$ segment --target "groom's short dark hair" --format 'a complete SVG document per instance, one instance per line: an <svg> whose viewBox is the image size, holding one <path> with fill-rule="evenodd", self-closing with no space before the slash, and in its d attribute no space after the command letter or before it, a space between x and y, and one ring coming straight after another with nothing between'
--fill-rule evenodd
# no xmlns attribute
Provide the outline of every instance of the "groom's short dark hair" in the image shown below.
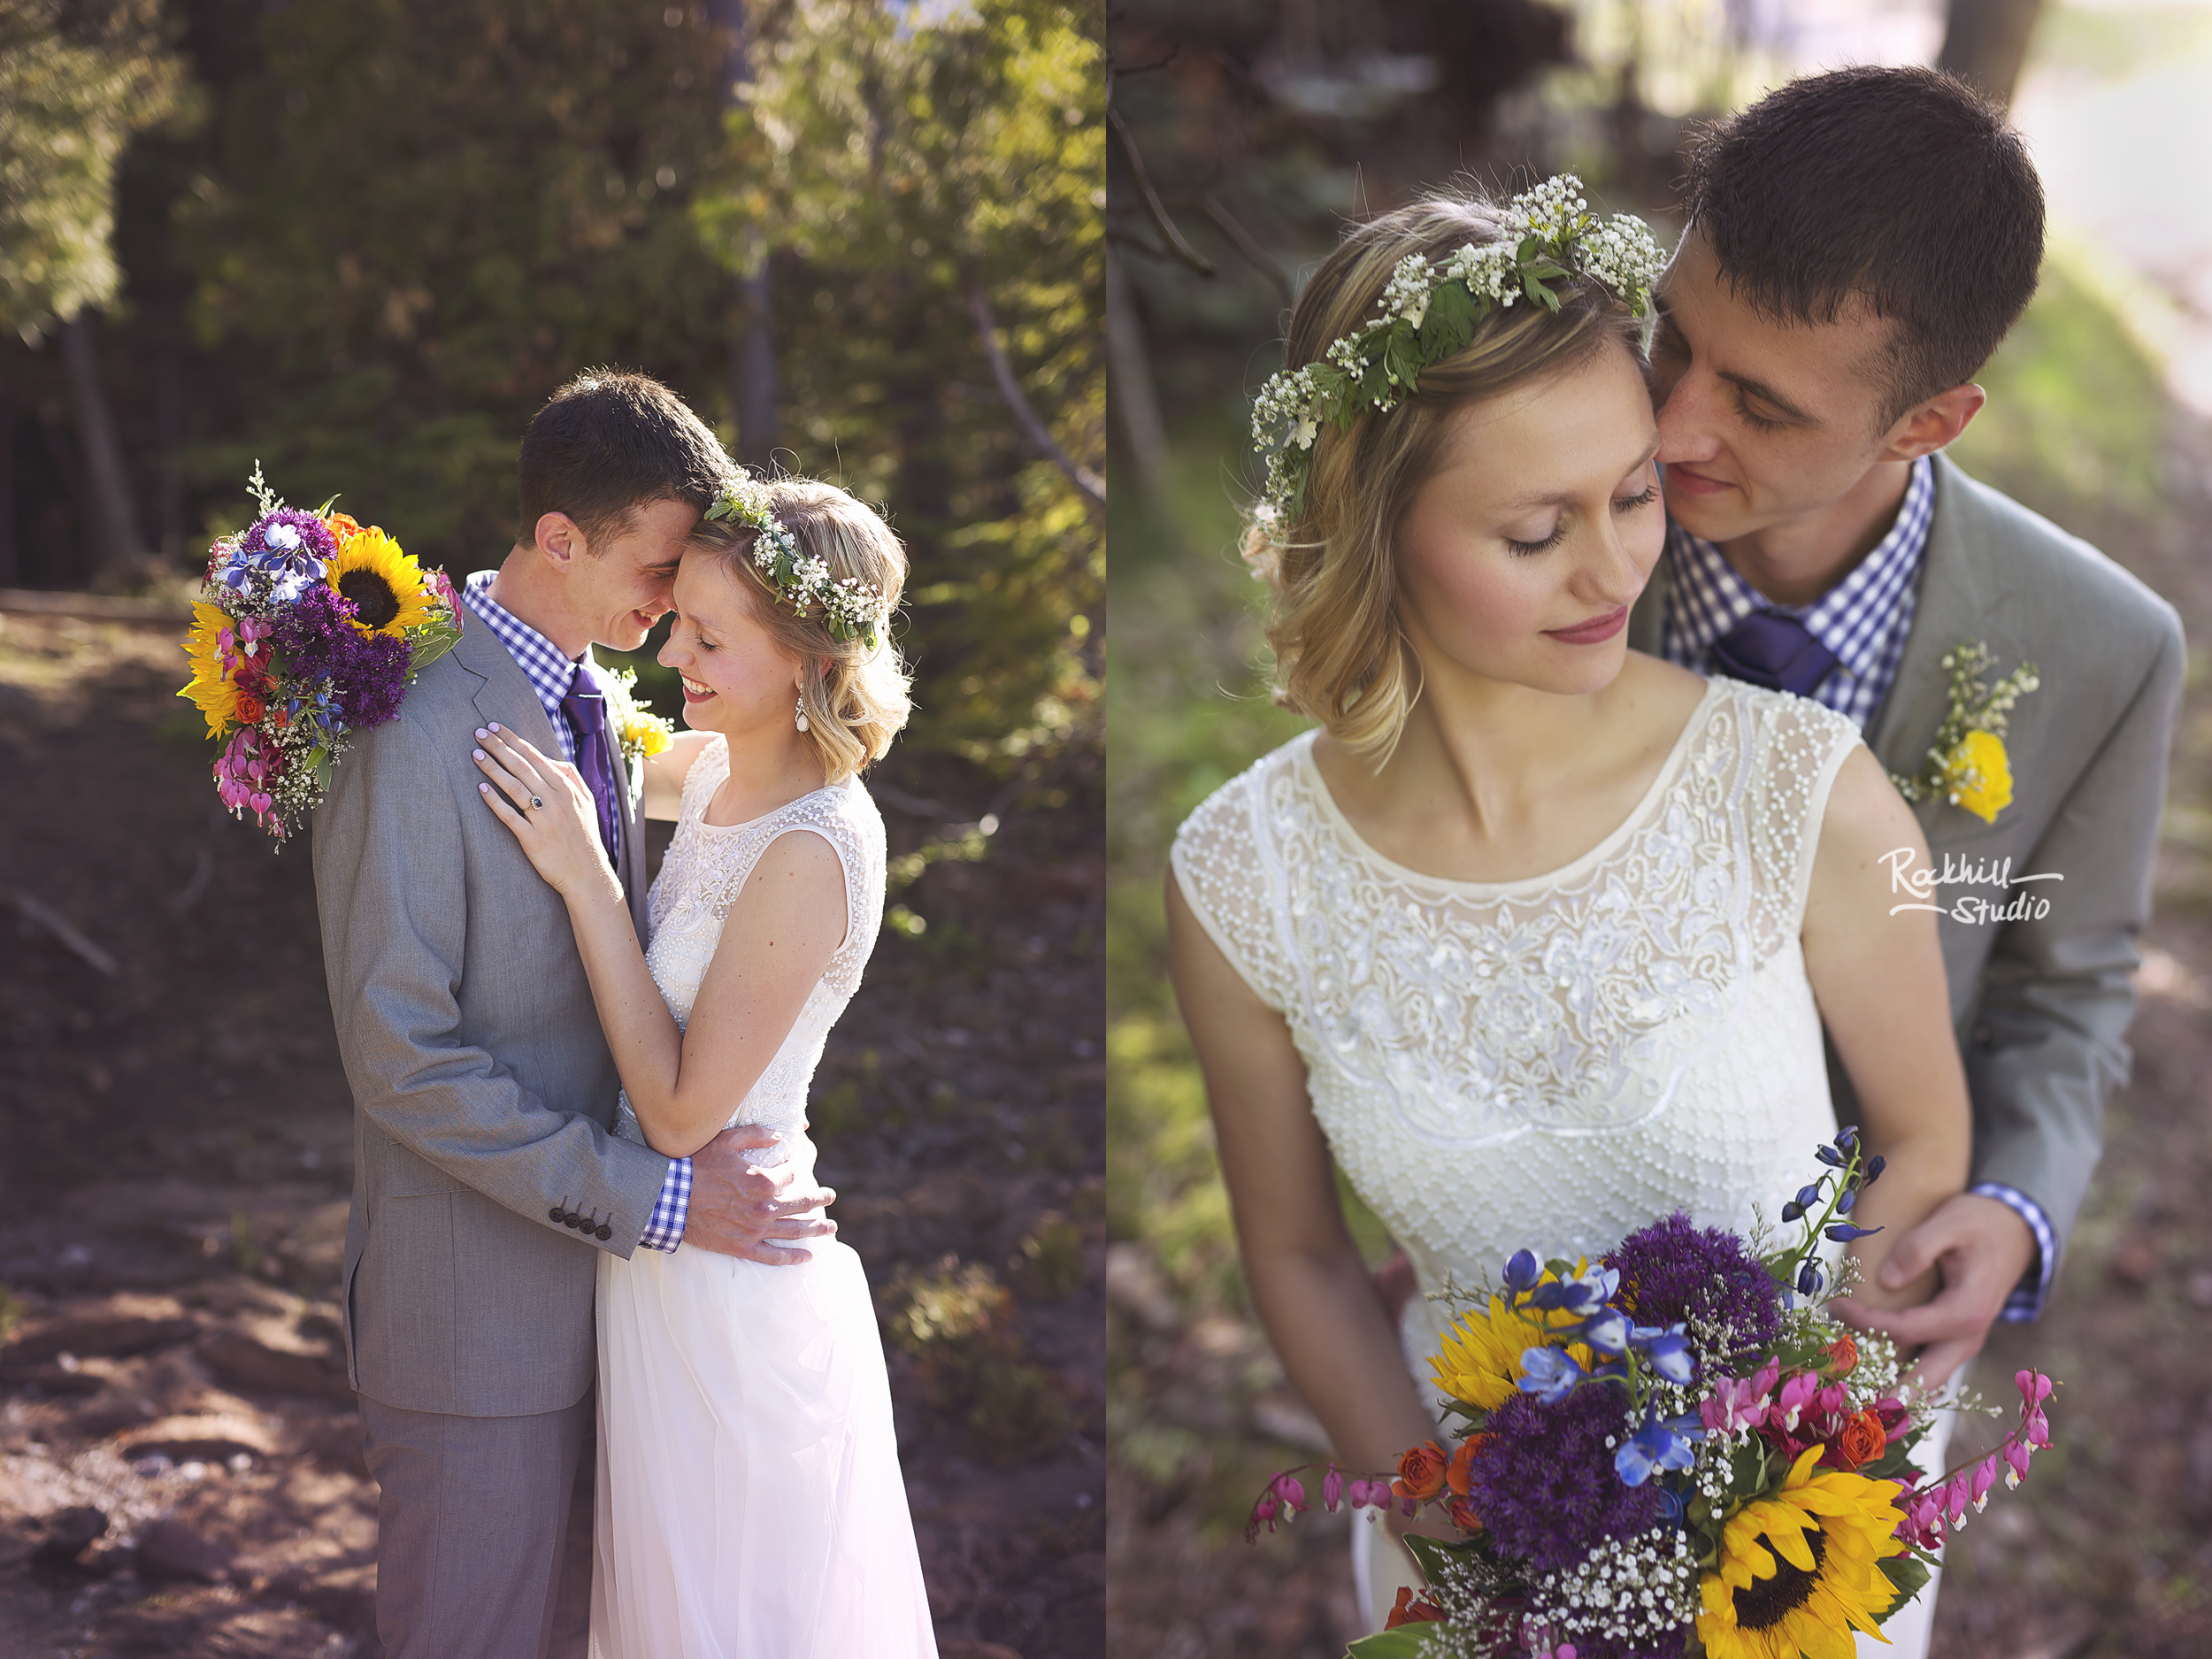
<svg viewBox="0 0 2212 1659"><path fill-rule="evenodd" d="M1972 379L2024 309L2036 288L2043 250L2044 194L2023 140L1997 107L1959 80L1923 66L1849 66L1793 81L1706 130L1691 154L1685 204L1686 226L1707 239L1731 292L1762 314L1786 323L1831 323L1854 301L1893 321L1886 426L1929 396Z"/></svg>
<svg viewBox="0 0 2212 1659"><path fill-rule="evenodd" d="M621 533L634 508L661 500L681 500L703 511L714 500L734 469L716 437L671 388L644 373L604 367L584 370L557 392L532 419L518 457L518 545L533 541L538 519L549 511L567 514L595 548Z"/></svg>

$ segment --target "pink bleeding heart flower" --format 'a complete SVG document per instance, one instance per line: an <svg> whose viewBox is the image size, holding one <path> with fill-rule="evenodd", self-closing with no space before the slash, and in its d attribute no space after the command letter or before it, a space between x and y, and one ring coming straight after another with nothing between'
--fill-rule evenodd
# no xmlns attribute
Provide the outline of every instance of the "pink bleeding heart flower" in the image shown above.
<svg viewBox="0 0 2212 1659"><path fill-rule="evenodd" d="M1282 1502L1286 1520L1308 1508L1303 1486L1290 1473L1279 1473L1271 1484L1270 1492Z"/></svg>
<svg viewBox="0 0 2212 1659"><path fill-rule="evenodd" d="M1975 1509L1978 1513L1985 1509L1988 1494L1997 1478L2000 1458L1993 1454L1974 1467L1971 1475L1970 1488Z"/></svg>
<svg viewBox="0 0 2212 1659"><path fill-rule="evenodd" d="M251 803L257 817L267 815L273 804L273 798L269 794L256 792L251 798Z"/></svg>
<svg viewBox="0 0 2212 1659"><path fill-rule="evenodd" d="M2039 1405L2052 1394L2054 1386L2051 1379L2030 1369L2024 1369L2016 1373L2016 1384L2030 1408Z"/></svg>
<svg viewBox="0 0 2212 1659"><path fill-rule="evenodd" d="M2006 1477L2008 1488L2016 1489L2027 1474L2031 1455L2029 1447L2016 1437L2008 1440L2001 1450L2005 1460L2010 1466Z"/></svg>
<svg viewBox="0 0 2212 1659"><path fill-rule="evenodd" d="M1328 1513L1335 1513L1343 1497L1345 1484L1344 1476L1334 1464L1331 1463L1327 1468L1322 1485L1322 1493L1325 1507Z"/></svg>

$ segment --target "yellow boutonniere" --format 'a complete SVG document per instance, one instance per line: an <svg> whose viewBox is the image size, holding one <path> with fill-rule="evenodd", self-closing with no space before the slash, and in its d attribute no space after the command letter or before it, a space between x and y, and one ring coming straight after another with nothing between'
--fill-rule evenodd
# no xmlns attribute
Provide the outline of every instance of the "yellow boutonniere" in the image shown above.
<svg viewBox="0 0 2212 1659"><path fill-rule="evenodd" d="M633 807L641 796L643 786L643 761L667 749L674 734L670 722L638 704L634 693L635 670L601 669L609 682L607 711L611 728L616 733L625 761Z"/></svg>
<svg viewBox="0 0 2212 1659"><path fill-rule="evenodd" d="M1984 680L1993 662L1986 645L1975 642L1957 647L1941 659L1950 680L1949 709L1917 778L1892 773L1892 780L1909 803L1939 798L1991 822L2013 801L2013 784L2009 759L2002 740L2010 710L2020 697L2039 688L2039 681L2034 664L2024 663L1990 689Z"/></svg>

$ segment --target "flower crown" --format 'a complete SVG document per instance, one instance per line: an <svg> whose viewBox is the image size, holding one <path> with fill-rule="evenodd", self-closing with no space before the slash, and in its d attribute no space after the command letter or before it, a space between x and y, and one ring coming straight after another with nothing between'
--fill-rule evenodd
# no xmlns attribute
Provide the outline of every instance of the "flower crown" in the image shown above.
<svg viewBox="0 0 2212 1659"><path fill-rule="evenodd" d="M1561 302L1548 283L1579 273L1595 279L1623 299L1636 318L1647 315L1651 288L1665 267L1665 257L1645 224L1632 215L1617 215L1602 224L1588 211L1578 178L1563 173L1511 200L1501 217L1512 239L1479 247L1470 243L1440 262L1411 254L1399 263L1382 296L1382 315L1329 346L1319 361L1272 375L1256 399L1253 426L1255 449L1268 455L1267 482L1254 519L1264 534L1283 533L1297 516L1316 438L1325 420L1347 432L1364 408L1386 412L1417 390L1418 372L1460 351L1494 307L1509 308L1523 295L1556 314Z"/></svg>
<svg viewBox="0 0 2212 1659"><path fill-rule="evenodd" d="M709 520L725 520L756 532L752 560L761 577L801 616L818 604L831 636L838 641L861 640L872 652L881 645L887 610L881 592L852 578L833 579L825 561L803 552L794 536L774 518L766 485L742 474L726 488L703 517Z"/></svg>

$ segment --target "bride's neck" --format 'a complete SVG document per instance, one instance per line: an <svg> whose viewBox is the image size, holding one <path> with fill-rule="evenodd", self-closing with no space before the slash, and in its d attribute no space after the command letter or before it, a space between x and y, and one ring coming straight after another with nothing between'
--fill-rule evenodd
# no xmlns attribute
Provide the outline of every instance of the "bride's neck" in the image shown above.
<svg viewBox="0 0 2212 1659"><path fill-rule="evenodd" d="M1541 803L1556 796L1563 781L1587 772L1589 757L1609 731L1605 693L1564 695L1494 680L1477 684L1427 685L1410 711L1398 747L1376 782L1391 796L1423 798L1432 812L1451 801L1479 833L1493 833L1539 815Z"/></svg>
<svg viewBox="0 0 2212 1659"><path fill-rule="evenodd" d="M724 824L748 822L822 787L826 776L819 757L810 743L795 734L757 732L733 735L726 733L728 771L710 808L710 820Z"/></svg>

